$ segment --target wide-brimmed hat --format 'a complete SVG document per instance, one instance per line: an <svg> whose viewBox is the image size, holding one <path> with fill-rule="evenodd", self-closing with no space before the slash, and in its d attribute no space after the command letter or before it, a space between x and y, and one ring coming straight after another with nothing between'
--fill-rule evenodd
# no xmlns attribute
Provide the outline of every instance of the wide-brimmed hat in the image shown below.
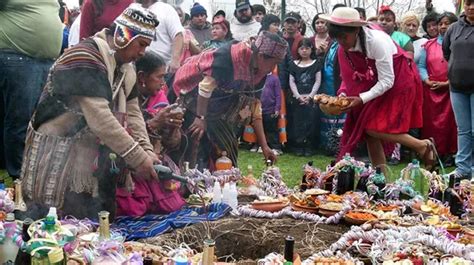
<svg viewBox="0 0 474 265"><path fill-rule="evenodd" d="M348 7L340 7L333 10L333 11L330 15L324 14L320 15L319 18L331 24L352 27L357 27L364 26L368 24L368 22L361 20L360 17L359 13L356 9Z"/></svg>

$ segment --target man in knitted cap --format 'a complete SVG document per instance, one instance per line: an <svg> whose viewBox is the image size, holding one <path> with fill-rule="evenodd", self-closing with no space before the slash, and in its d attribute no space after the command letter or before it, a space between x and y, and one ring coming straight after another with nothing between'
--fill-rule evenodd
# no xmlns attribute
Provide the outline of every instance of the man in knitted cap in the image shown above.
<svg viewBox="0 0 474 265"><path fill-rule="evenodd" d="M195 3L190 12L191 16L191 23L187 28L192 32L196 40L198 41L199 45L212 38L212 25L207 20L207 12L205 8L201 5L199 3Z"/></svg>
<svg viewBox="0 0 474 265"><path fill-rule="evenodd" d="M113 218L115 210L115 188L117 183L123 184L129 178L131 173L146 179L157 176L152 165L157 159L149 140L138 102L138 94L134 87L136 82L136 75L132 62L144 55L146 47L155 39L155 29L158 23L153 14L139 6L131 5L115 20L112 26L83 41L66 51L51 68L48 81L28 130L24 157L21 175L24 198L28 208L27 217L38 218L45 215L49 207L57 207L61 216L71 215L80 218L97 218L97 211L108 210Z"/></svg>
<svg viewBox="0 0 474 265"><path fill-rule="evenodd" d="M198 160L196 154L200 154L199 161L203 162L200 166L208 167L213 169L213 163L220 155L222 151L226 151L233 164L237 167L237 127L251 123L255 129L260 146L266 159L274 160L275 156L267 144L263 130L261 110L259 95L255 95L257 88L261 87L260 82L265 81L264 77L286 56L287 44L279 35L263 31L254 42L250 41L230 43L216 50L205 51L198 56L192 57L177 71L173 87L175 92L185 104L187 111L185 118L185 126L194 142L192 150L186 157L192 164ZM207 164L208 160L211 164Z"/></svg>
<svg viewBox="0 0 474 265"><path fill-rule="evenodd" d="M253 9L250 4L249 0L236 0L236 8L234 12L235 19L231 25L231 29L233 36L235 40L241 41L245 40L249 38L254 38L257 36L261 26L259 22L256 21L253 17Z"/></svg>

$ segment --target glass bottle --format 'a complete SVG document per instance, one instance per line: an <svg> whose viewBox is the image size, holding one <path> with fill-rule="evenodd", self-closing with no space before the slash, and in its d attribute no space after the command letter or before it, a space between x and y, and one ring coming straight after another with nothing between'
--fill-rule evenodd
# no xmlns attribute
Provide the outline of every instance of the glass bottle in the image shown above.
<svg viewBox="0 0 474 265"><path fill-rule="evenodd" d="M26 204L23 199L22 194L22 182L20 179L16 179L14 182L15 198L15 210L19 211L24 212L27 210Z"/></svg>
<svg viewBox="0 0 474 265"><path fill-rule="evenodd" d="M375 199L382 199L384 198L382 190L384 189L386 184L386 180L385 176L382 171L381 167L376 167L376 172L372 179L373 184L375 184L378 188L379 192L375 197Z"/></svg>
<svg viewBox="0 0 474 265"><path fill-rule="evenodd" d="M30 265L31 263L31 256L27 251L27 249L23 249L19 251L15 260L15 265ZM25 243L29 241L31 239L29 234L28 231L29 226L34 222L31 218L27 218L23 221L22 228L22 238Z"/></svg>
<svg viewBox="0 0 474 265"><path fill-rule="evenodd" d="M210 265L214 264L215 243L215 241L211 239L205 239L204 242L203 254L202 259L202 265Z"/></svg>
<svg viewBox="0 0 474 265"><path fill-rule="evenodd" d="M254 178L253 167L252 165L248 165L247 168L247 176L249 179L253 179Z"/></svg>
<svg viewBox="0 0 474 265"><path fill-rule="evenodd" d="M216 160L216 170L227 170L231 169L233 165L232 166L232 162L227 156L227 152L222 150L221 157Z"/></svg>
<svg viewBox="0 0 474 265"><path fill-rule="evenodd" d="M153 265L153 259L151 257L147 256L144 258L143 259L143 265Z"/></svg>
<svg viewBox="0 0 474 265"><path fill-rule="evenodd" d="M99 217L99 238L103 240L105 239L109 239L110 237L110 230L109 217L110 213L107 211L102 211L98 213Z"/></svg>
<svg viewBox="0 0 474 265"><path fill-rule="evenodd" d="M285 244L284 257L285 261L284 263L285 265L289 265L293 264L294 252L294 238L291 236L287 236L285 239Z"/></svg>
<svg viewBox="0 0 474 265"><path fill-rule="evenodd" d="M452 173L449 177L448 187L445 191L444 196L444 201L448 203L450 210L451 214L458 216L460 216L463 212L464 214L463 206L463 202L455 188L457 182L459 184L459 180L455 178L455 177Z"/></svg>

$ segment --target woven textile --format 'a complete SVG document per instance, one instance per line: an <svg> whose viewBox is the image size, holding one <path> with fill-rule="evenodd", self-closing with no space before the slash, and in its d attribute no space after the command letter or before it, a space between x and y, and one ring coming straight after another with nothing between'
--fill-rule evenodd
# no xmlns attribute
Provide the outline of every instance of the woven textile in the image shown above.
<svg viewBox="0 0 474 265"><path fill-rule="evenodd" d="M215 221L227 215L232 209L226 204L219 203L213 204L208 205L207 209L201 208L186 208L182 210L174 212L168 215L148 215L140 217L118 217L115 222L114 226L122 231L126 237L126 240L135 240L157 236L177 228L182 228L189 225L207 221Z"/></svg>

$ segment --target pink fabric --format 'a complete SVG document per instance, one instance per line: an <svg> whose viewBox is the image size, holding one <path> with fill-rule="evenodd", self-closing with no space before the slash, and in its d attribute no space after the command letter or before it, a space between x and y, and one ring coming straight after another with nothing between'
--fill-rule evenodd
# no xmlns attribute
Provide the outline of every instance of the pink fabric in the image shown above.
<svg viewBox="0 0 474 265"><path fill-rule="evenodd" d="M134 178L134 189L132 193L128 192L125 188L117 188L116 193L117 216L142 216L148 214L165 214L176 211L182 208L186 203L179 192L181 187L179 182L172 181L146 180L139 178ZM163 158L163 163L171 168L175 173L179 174L179 169L168 156L164 155ZM175 185L174 189L166 188Z"/></svg>
<svg viewBox="0 0 474 265"><path fill-rule="evenodd" d="M398 134L403 133L407 133L410 128L420 128L422 125L422 87L417 68L412 59L397 45L398 53L393 56L395 77L394 86L383 95L374 99L363 105L348 112L341 141L340 157L346 153L351 153L357 145L365 137L364 133L368 130L384 133ZM359 96L360 93L367 91L377 82L377 70L375 66L375 60L369 59L361 52L347 52L348 56L353 63L356 71L360 73L360 79L354 79L355 73L344 53L344 49L338 49L338 57L341 71L342 83L339 93L344 92L348 96ZM369 71L369 67L373 70L373 75L366 75Z"/></svg>
<svg viewBox="0 0 474 265"><path fill-rule="evenodd" d="M154 115L158 112L165 107L169 105L169 102L167 98L168 88L165 83L162 89L161 89L154 95L149 98L148 103L146 108L147 112L153 115Z"/></svg>
<svg viewBox="0 0 474 265"><path fill-rule="evenodd" d="M454 115L450 99L449 87L444 87L436 90L432 90L426 85L424 85L423 92L424 96L423 109L423 127L421 131L421 137L426 138L433 137L436 144L437 150L440 155L453 154L457 152L457 129ZM448 80L448 63L444 58L441 44L439 44L437 38L428 41L425 45L426 55L426 64L430 81L437 81L444 82Z"/></svg>
<svg viewBox="0 0 474 265"><path fill-rule="evenodd" d="M118 188L116 194L117 216L142 216L148 214L166 214L178 210L184 206L185 202L177 190L171 191L166 189L165 187L167 183L156 180L135 180L135 186L134 190L131 194L124 188Z"/></svg>

